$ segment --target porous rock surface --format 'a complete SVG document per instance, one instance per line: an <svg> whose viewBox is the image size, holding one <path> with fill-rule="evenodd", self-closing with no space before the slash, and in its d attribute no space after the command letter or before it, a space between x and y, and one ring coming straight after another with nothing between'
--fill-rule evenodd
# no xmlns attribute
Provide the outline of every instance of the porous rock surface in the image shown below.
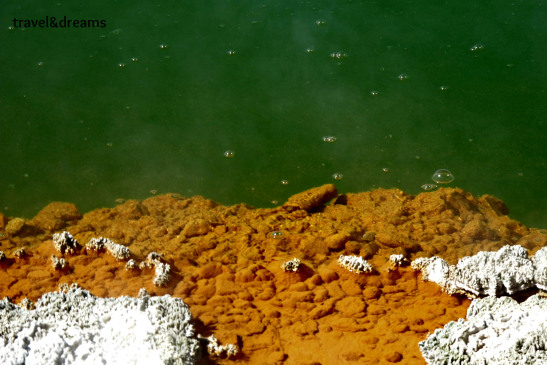
<svg viewBox="0 0 547 365"><path fill-rule="evenodd" d="M461 258L456 265L450 265L444 260L438 257L426 258L419 258L412 263L412 267L422 271L423 279L437 283L446 292L450 294L459 293L474 297L486 295L491 296L498 296L504 294L511 295L528 289L536 285L535 277L538 277L539 288L543 288L545 279L545 249L538 251L537 268L529 257L526 249L518 245L511 246L507 245L495 252L482 251L474 255Z"/></svg>
<svg viewBox="0 0 547 365"><path fill-rule="evenodd" d="M517 244L527 249L531 255L547 244L547 234L526 227L508 217L502 201L490 196L476 197L460 189L445 188L413 196L396 189L337 195L334 187L329 185L297 194L282 206L258 209L244 205L224 206L199 196L188 198L175 194L156 195L143 201L129 200L112 208L96 209L81 216L71 204L56 204L41 211L35 219L25 221L25 228L15 235L2 234L11 218L0 214L0 249L7 257L0 262L0 297L9 296L18 304L26 297L34 301L44 293L56 290L59 284L75 282L98 297L136 296L143 286L152 296L170 295L184 300L195 319L196 332L205 337L215 336L221 344L236 344L240 351L236 357L211 359L216 364L305 364L425 364L417 344L436 329L465 316L470 300L460 295L447 295L437 284L422 281L420 273L405 265L394 266L390 255L401 255L410 262L422 257L437 256L454 266L460 258ZM105 237L128 248L135 263L144 263L151 252L158 252L170 266L170 280L162 287L154 285L155 269L152 265L137 265L126 271L127 261L118 260L106 252L76 248L73 254L63 254L67 267L56 271L51 264L51 255L59 255L52 240L52 234L67 230L83 245L95 237ZM339 255L363 257L374 269L369 273L353 273L338 265ZM282 264L295 258L301 261L297 271L285 271ZM24 245L27 255L15 258L14 252Z"/></svg>
<svg viewBox="0 0 547 365"><path fill-rule="evenodd" d="M496 365L519 364L547 364L547 299L534 294L521 304L509 297L490 297L474 300L469 307L467 314L467 320L462 319L448 324L441 329L437 330L424 341L419 343L420 350L428 364L481 364Z"/></svg>
<svg viewBox="0 0 547 365"><path fill-rule="evenodd" d="M138 298L125 297L115 298L97 298L89 292L73 285L67 292L52 292L45 294L37 301L35 309L27 310L11 303L6 299L0 300L0 364L6 364L132 364L196 364L200 356L200 346L194 330L191 314L188 308L180 299L167 296L159 297L151 297L143 291Z"/></svg>

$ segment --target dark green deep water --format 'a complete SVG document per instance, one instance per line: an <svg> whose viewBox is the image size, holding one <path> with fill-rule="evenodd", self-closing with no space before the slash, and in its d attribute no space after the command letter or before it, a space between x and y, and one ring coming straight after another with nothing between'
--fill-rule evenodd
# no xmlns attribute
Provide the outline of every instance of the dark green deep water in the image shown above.
<svg viewBox="0 0 547 365"><path fill-rule="evenodd" d="M52 200L75 202L82 212L115 204L116 199L145 198L153 193L174 192L185 196L202 195L224 204L244 202L259 207L270 207L296 192L326 183L335 183L340 192L358 192L380 187L397 187L411 194L420 193L438 168L451 169L456 179L452 184L478 195L488 193L505 200L511 216L530 226L547 228L547 96L547 9L544 1L485 1L481 2L429 1L288 1L162 1L159 5L146 1L3 1L0 6L0 209L5 215L31 217ZM106 20L106 28L17 28L12 19L42 19L46 17ZM336 136L336 142L323 142L325 136ZM336 172L344 175L339 181L332 177ZM234 157L224 157L227 150L234 151Z"/></svg>

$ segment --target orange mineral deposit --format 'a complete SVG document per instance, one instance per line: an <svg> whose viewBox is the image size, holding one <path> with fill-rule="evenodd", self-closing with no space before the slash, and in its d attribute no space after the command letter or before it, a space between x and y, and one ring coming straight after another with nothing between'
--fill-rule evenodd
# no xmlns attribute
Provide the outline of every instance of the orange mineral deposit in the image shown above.
<svg viewBox="0 0 547 365"><path fill-rule="evenodd" d="M293 195L284 205L271 209L255 209L243 204L227 207L201 197L185 198L172 194L156 196L142 201L130 200L113 208L98 209L82 215L72 203L51 203L30 220L0 216L0 297L9 296L16 304L27 298L34 302L44 293L57 290L59 285L75 283L99 297L137 296L140 289L145 288L151 296L170 295L181 298L189 305L199 334L218 341L218 356L210 355L203 363L228 364L425 364L417 343L448 322L465 317L470 301L464 296L446 294L434 283L422 281L420 273L411 269L408 263L419 257L439 256L452 265L460 258L482 251L494 251L506 245L519 244L533 253L545 244L545 237L509 218L504 203L491 196L476 197L460 189L445 188L412 196L395 189L340 195L332 184ZM236 347L223 347L219 344L231 344Z"/></svg>

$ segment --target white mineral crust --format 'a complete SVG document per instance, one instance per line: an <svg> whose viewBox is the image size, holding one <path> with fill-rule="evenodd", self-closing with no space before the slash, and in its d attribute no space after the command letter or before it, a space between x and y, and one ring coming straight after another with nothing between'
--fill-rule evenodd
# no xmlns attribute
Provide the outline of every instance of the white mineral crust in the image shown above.
<svg viewBox="0 0 547 365"><path fill-rule="evenodd" d="M535 269L534 275L534 279L537 287L542 290L547 290L547 247L543 247L543 248L536 252L535 257L534 255L533 261Z"/></svg>
<svg viewBox="0 0 547 365"><path fill-rule="evenodd" d="M190 311L181 299L171 297L167 295L162 297L150 297L145 292L137 298L128 297L112 298L97 298L87 291L73 286L66 293L52 292L44 295L37 301L35 310L27 310L13 304L5 299L0 301L0 364L24 364L28 365L53 364L196 364L201 356L199 341L196 336Z"/></svg>
<svg viewBox="0 0 547 365"><path fill-rule="evenodd" d="M442 287L449 294L458 293L465 293L472 297L477 297L482 295L497 296L504 294L511 294L528 289L536 285L535 277L541 276L531 259L529 259L525 248L516 245L514 246L505 246L496 252L480 252L473 256L464 257L455 265L450 265L444 260L438 257L416 259L411 266L417 270L421 270L424 280L433 281ZM543 265L547 265L547 260L543 258ZM541 265L536 262L536 266Z"/></svg>
<svg viewBox="0 0 547 365"><path fill-rule="evenodd" d="M344 268L350 271L358 274L363 273L368 273L372 271L372 266L365 260L362 257L354 255L347 255L349 256L340 255L338 261L339 265Z"/></svg>
<svg viewBox="0 0 547 365"><path fill-rule="evenodd" d="M418 344L424 358L428 364L482 364L495 365L518 364L547 364L547 299L534 295L524 302L520 304L509 297L490 297L474 300L468 310L467 315L467 320L461 319L456 322L450 322L443 329L438 329L425 340Z"/></svg>

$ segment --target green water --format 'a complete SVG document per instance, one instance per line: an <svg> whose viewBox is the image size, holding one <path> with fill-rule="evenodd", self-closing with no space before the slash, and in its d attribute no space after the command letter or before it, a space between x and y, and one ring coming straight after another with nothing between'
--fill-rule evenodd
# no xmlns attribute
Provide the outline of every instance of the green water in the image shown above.
<svg viewBox="0 0 547 365"><path fill-rule="evenodd" d="M340 192L358 192L380 187L397 187L415 195L439 167L451 170L456 178L449 186L458 186L478 195L488 193L506 201L512 217L534 227L547 227L547 195L546 108L547 11L543 1L452 2L410 1L162 1L159 5L144 1L47 2L6 0L0 7L1 80L0 89L0 208L6 215L31 217L50 201L72 201L84 212L101 206L113 206L116 199L145 198L153 193L175 192L185 196L202 195L228 205L243 202L259 207L270 207L296 192L326 183L335 183ZM106 28L18 28L12 19L42 19L46 17L106 20ZM323 142L325 136L336 136L336 142ZM340 180L333 179L335 172L344 175ZM233 151L233 157L224 157L225 151Z"/></svg>

